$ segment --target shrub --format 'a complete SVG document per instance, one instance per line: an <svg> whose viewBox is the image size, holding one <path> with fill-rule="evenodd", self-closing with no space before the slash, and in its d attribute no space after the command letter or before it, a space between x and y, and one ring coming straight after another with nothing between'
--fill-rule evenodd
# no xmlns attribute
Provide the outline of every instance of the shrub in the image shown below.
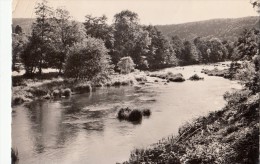
<svg viewBox="0 0 260 164"><path fill-rule="evenodd" d="M150 109L145 109L142 111L142 115L145 116L150 116L151 114L151 113Z"/></svg>
<svg viewBox="0 0 260 164"><path fill-rule="evenodd" d="M226 101L230 104L235 104L240 103L246 100L248 100L246 99L250 96L251 92L248 90L244 90L240 91L236 91L232 93L228 92L226 92L223 96Z"/></svg>
<svg viewBox="0 0 260 164"><path fill-rule="evenodd" d="M70 97L71 95L71 89L69 88L67 88L63 90L63 95L66 97Z"/></svg>
<svg viewBox="0 0 260 164"><path fill-rule="evenodd" d="M132 122L140 123L142 119L143 116L149 116L151 115L151 111L148 109L141 110L137 109L131 109L128 107L124 108L121 108L119 111L117 116L119 120L126 120Z"/></svg>
<svg viewBox="0 0 260 164"><path fill-rule="evenodd" d="M95 77L102 75L102 77L107 77L106 75L111 73L114 65L110 65L110 56L108 55L108 51L105 46L102 40L91 38L87 38L82 42L74 45L71 50L68 57L65 67L65 74L67 77L79 79L84 79L91 80Z"/></svg>
<svg viewBox="0 0 260 164"><path fill-rule="evenodd" d="M117 115L118 119L123 120L127 120L130 112L131 112L131 109L127 107L128 108L121 108L118 113L118 117Z"/></svg>
<svg viewBox="0 0 260 164"><path fill-rule="evenodd" d="M201 77L200 77L196 74L195 74L188 79L194 81L200 80L203 80L205 78Z"/></svg>
<svg viewBox="0 0 260 164"><path fill-rule="evenodd" d="M121 58L117 65L118 67L118 68L122 74L127 74L134 70L135 65L131 57L129 56Z"/></svg>
<svg viewBox="0 0 260 164"><path fill-rule="evenodd" d="M56 89L52 92L52 96L55 98L61 97L61 93L60 90Z"/></svg>
<svg viewBox="0 0 260 164"><path fill-rule="evenodd" d="M132 122L140 122L142 119L142 112L139 110L135 109L131 111L128 117L128 120Z"/></svg>

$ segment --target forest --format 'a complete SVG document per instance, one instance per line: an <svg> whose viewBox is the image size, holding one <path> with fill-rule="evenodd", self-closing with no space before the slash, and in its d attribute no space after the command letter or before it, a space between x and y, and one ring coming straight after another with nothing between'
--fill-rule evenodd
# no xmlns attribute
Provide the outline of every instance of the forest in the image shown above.
<svg viewBox="0 0 260 164"><path fill-rule="evenodd" d="M53 68L59 70L59 74L71 78L90 80L97 77L102 77L115 71L120 73L120 63L124 62L129 63L129 67L141 70L157 70L161 68L176 66L182 66L196 64L202 64L219 62L229 60L238 60L242 58L245 51L249 54L254 54L257 50L257 36L259 31L255 29L245 29L236 41L224 40L214 37L202 37L198 36L190 40L182 39L178 36L164 36L160 30L155 26L149 25L150 26L140 25L138 14L128 10L121 11L115 15L113 24L109 25L106 16L94 17L90 15L85 15L85 22L81 23L74 21L69 12L65 9L60 8L54 9L48 6L47 1L38 4L35 13L37 17L32 26L30 35L25 34L21 26L17 25L13 29L12 40L13 53L13 63L12 67L13 71L18 71L22 68L21 64L26 71L25 76L41 75L42 69ZM130 60L123 60L126 56ZM243 50L245 43L247 49Z"/></svg>

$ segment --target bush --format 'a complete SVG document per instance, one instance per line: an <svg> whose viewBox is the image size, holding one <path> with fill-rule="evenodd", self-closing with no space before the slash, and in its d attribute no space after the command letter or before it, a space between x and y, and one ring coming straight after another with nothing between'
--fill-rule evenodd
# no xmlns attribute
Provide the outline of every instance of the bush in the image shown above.
<svg viewBox="0 0 260 164"><path fill-rule="evenodd" d="M194 81L200 80L203 80L205 78L201 77L200 77L196 74L195 74L188 79Z"/></svg>
<svg viewBox="0 0 260 164"><path fill-rule="evenodd" d="M61 97L61 93L60 90L56 89L52 92L52 96L55 98Z"/></svg>
<svg viewBox="0 0 260 164"><path fill-rule="evenodd" d="M131 111L128 117L128 120L132 122L140 122L142 119L142 112L139 110L135 109Z"/></svg>
<svg viewBox="0 0 260 164"><path fill-rule="evenodd" d="M246 100L247 100L247 99L251 94L252 93L248 90L243 90L239 91L236 91L232 93L228 92L226 92L223 96L226 101L230 104L235 104L240 103Z"/></svg>
<svg viewBox="0 0 260 164"><path fill-rule="evenodd" d="M119 70L120 70L121 74L127 74L134 70L135 65L131 57L129 56L121 58L117 65Z"/></svg>
<svg viewBox="0 0 260 164"><path fill-rule="evenodd" d="M259 75L257 75L256 69L256 65L251 62L245 62L247 61L243 62L240 69L238 69L236 74L235 75L236 79L240 80L248 88L255 93L259 92L260 90Z"/></svg>
<svg viewBox="0 0 260 164"><path fill-rule="evenodd" d="M65 74L67 77L79 79L84 79L91 80L95 77L96 77L102 75L102 77L107 77L106 75L111 73L113 69L113 65L110 65L110 56L108 55L108 51L105 46L102 40L92 38L88 38L84 40L84 41L73 46L69 54L65 67Z"/></svg>
<svg viewBox="0 0 260 164"><path fill-rule="evenodd" d="M151 115L151 111L148 109L141 110L137 109L131 109L128 107L124 108L121 108L119 111L117 116L119 120L126 120L132 122L140 123L142 119L143 116L149 116Z"/></svg>
<svg viewBox="0 0 260 164"><path fill-rule="evenodd" d="M131 112L131 109L127 107L128 108L121 108L118 113L118 117L117 115L118 119L123 120L127 120L130 112Z"/></svg>
<svg viewBox="0 0 260 164"><path fill-rule="evenodd" d="M71 89L69 88L67 88L63 90L63 95L66 97L70 97L71 95Z"/></svg>
<svg viewBox="0 0 260 164"><path fill-rule="evenodd" d="M150 116L151 114L151 113L150 109L145 109L142 111L142 115L145 116Z"/></svg>

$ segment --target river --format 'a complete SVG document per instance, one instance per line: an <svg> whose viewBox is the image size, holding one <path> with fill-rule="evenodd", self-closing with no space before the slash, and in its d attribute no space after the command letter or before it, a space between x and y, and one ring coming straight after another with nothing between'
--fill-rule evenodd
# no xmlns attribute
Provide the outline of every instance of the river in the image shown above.
<svg viewBox="0 0 260 164"><path fill-rule="evenodd" d="M153 82L135 86L100 88L91 93L74 95L67 99L53 100L38 100L26 105L16 106L12 115L12 146L18 149L19 153L19 164L84 164L112 164L125 161L129 158L130 152L135 148L144 148L171 134L177 134L179 126L199 116L204 115L211 111L220 110L225 104L222 95L227 91L242 87L236 82L219 77L208 76L200 73L202 68L212 68L215 66L193 66L169 68L164 70L183 74L186 79L195 73L205 78L203 81L187 81L180 83L171 82L164 86L164 82ZM116 116L118 110L121 106L136 108L150 108L152 113L150 117L144 118L140 124L135 124L125 121L119 121Z"/></svg>

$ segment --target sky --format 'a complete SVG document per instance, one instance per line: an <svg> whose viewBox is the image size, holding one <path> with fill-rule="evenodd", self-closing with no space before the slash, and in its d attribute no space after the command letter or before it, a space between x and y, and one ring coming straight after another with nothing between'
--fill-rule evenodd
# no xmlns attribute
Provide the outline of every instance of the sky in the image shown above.
<svg viewBox="0 0 260 164"><path fill-rule="evenodd" d="M159 0L92 0L48 0L48 5L54 8L61 7L65 7L69 11L73 18L79 21L84 21L85 15L91 14L93 16L102 16L104 13L108 18L108 24L112 23L113 19L113 16L123 10L128 9L135 12L139 14L140 23L148 25L149 24L155 25L162 24L175 24L187 22L191 22L216 18L234 18L250 16L257 16L256 12L255 12L250 3L250 0ZM34 10L36 4L42 0L13 0L13 17L18 18L31 18L35 17Z"/></svg>

